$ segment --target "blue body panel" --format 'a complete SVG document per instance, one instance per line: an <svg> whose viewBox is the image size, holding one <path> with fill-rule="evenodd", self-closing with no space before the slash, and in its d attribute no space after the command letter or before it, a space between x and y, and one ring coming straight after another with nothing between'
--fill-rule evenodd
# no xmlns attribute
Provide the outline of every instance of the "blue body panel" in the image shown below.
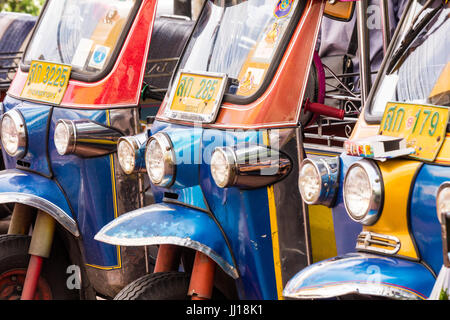
<svg viewBox="0 0 450 320"><path fill-rule="evenodd" d="M353 157L342 154L340 158L341 162L340 166L339 187L336 203L332 210L334 227L336 244L337 254L341 255L352 252L355 252L355 246L357 237L362 230L362 225L352 220L348 215L344 206L343 193L343 186L345 174L353 163L361 159L357 157Z"/></svg>
<svg viewBox="0 0 450 320"><path fill-rule="evenodd" d="M431 272L422 264L398 258L380 256L372 254L358 253L352 253L346 255L326 260L312 265L302 270L288 282L284 290L285 296L298 297L324 293L328 291L331 297L333 293L337 295L353 293L368 294L401 298L408 297L418 299L426 299L431 292L435 279Z"/></svg>
<svg viewBox="0 0 450 320"><path fill-rule="evenodd" d="M76 232L76 225L72 211L62 191L54 181L40 175L15 169L0 171L0 196L4 196L6 198L14 199L18 197L24 198L23 197L35 199L42 203L43 206L55 207L53 213L57 215L56 217L71 223L70 227Z"/></svg>
<svg viewBox="0 0 450 320"><path fill-rule="evenodd" d="M185 246L203 252L212 258L232 276L237 276L234 264L231 255L221 231L207 212L204 212L183 206L168 203L164 204L156 204L130 212L121 216L103 228L95 238L100 241L124 245L143 245L166 244L173 244Z"/></svg>
<svg viewBox="0 0 450 320"><path fill-rule="evenodd" d="M170 189L151 186L157 202L161 202L166 191L178 195L177 201L198 209L198 214L205 215L204 210L209 210L215 219L216 228L222 229L228 242L223 238L223 245L227 247L233 259L232 265L236 265L240 280L238 283L240 298L247 299L277 299L277 295L272 242L267 188L244 190L234 187L222 189L215 184L210 172L210 159L213 152L216 147L230 146L242 143L263 144L262 131L230 131L197 128L172 124L156 121L152 126L151 135L160 132L164 132L170 136L177 156L184 154L185 159L191 159L195 163L177 163L176 176L176 181ZM171 224L159 224L159 232L166 236L177 235ZM152 206L148 208L153 214L149 215L147 223L159 223L163 213L155 211ZM186 208L178 206L176 210L179 216L185 215ZM184 235L187 239L194 236L188 232ZM102 239L105 234L101 232L98 237ZM222 255L223 259L228 261L229 257ZM208 227L205 223L202 227ZM128 226L124 225L125 231Z"/></svg>
<svg viewBox="0 0 450 320"><path fill-rule="evenodd" d="M436 198L438 189L441 184L446 181L450 181L450 168L446 166L424 164L417 176L413 189L410 207L410 219L411 231L416 243L421 258L433 269L436 274L440 271L443 262L442 247L441 227L437 218L436 205Z"/></svg>
<svg viewBox="0 0 450 320"><path fill-rule="evenodd" d="M23 173L33 172L48 177L43 185L52 184L51 179L58 181L68 200L59 193L52 193L47 187L37 188L33 179L21 179L21 187L28 188L33 192L48 192L47 197L62 197L58 200L54 199L56 205L60 201L68 201L73 211L73 218L76 222L83 241L86 264L96 267L111 268L120 266L117 247L99 242L94 239L95 234L105 225L114 219L116 214L114 187L114 166L118 166L109 155L89 159L71 155L62 156L57 153L53 140L55 125L59 119L75 120L80 119L87 119L108 125L108 110L90 110L70 109L48 106L41 104L21 101L7 96L4 101L4 113L14 108L20 111L26 120L29 142L27 155L21 160L29 164L29 168L16 165L16 160L3 152L6 168L13 169L17 167L16 171ZM6 186L1 192L8 192ZM8 188L12 188L11 184Z"/></svg>

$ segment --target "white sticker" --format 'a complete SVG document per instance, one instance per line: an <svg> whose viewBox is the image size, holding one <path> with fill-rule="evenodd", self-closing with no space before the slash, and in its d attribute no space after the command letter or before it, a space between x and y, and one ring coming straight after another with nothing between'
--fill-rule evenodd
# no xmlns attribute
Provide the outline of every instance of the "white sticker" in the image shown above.
<svg viewBox="0 0 450 320"><path fill-rule="evenodd" d="M85 38L82 38L79 43L75 53L72 60L71 65L76 68L84 69L87 60L93 44L93 40Z"/></svg>
<svg viewBox="0 0 450 320"><path fill-rule="evenodd" d="M92 67L98 69L102 69L107 59L110 49L109 47L104 46L100 45L96 45L93 52L89 63L89 67Z"/></svg>

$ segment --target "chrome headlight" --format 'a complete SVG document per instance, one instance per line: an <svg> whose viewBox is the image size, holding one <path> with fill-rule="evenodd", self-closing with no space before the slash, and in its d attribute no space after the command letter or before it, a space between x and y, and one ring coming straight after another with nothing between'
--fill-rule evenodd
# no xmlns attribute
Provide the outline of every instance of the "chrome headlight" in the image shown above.
<svg viewBox="0 0 450 320"><path fill-rule="evenodd" d="M339 170L339 158L322 159L317 160L307 159L304 160L299 174L299 188L303 201L308 204L313 205L321 204L322 205L331 206L334 202L337 189L337 185Z"/></svg>
<svg viewBox="0 0 450 320"><path fill-rule="evenodd" d="M54 143L57 151L60 155L64 155L68 154L73 153L75 149L76 133L75 127L73 122L69 120L59 120L56 125L54 135Z"/></svg>
<svg viewBox="0 0 450 320"><path fill-rule="evenodd" d="M210 167L212 176L215 182L219 187L224 188L233 185L235 181L236 173L236 160L234 154L234 152L227 148L216 148L212 155L211 160L211 165Z"/></svg>
<svg viewBox="0 0 450 320"><path fill-rule="evenodd" d="M144 156L144 152L141 153L142 148L145 144L147 138L147 134L145 132L138 135L134 136L123 137L119 139L118 144L117 150L119 163L123 171L127 174L131 174L135 172L140 172L145 171L145 164L143 160Z"/></svg>
<svg viewBox="0 0 450 320"><path fill-rule="evenodd" d="M450 182L444 182L440 187L438 191L437 198L437 203L436 209L437 207L437 213L439 221L442 223L443 221L442 217L445 216L450 217Z"/></svg>
<svg viewBox="0 0 450 320"><path fill-rule="evenodd" d="M158 186L164 187L168 187L174 182L176 166L175 161L175 156L170 138L165 133L157 133L148 139L145 156L146 169L152 183Z"/></svg>
<svg viewBox="0 0 450 320"><path fill-rule="evenodd" d="M10 156L20 158L24 157L27 151L27 133L25 121L21 113L17 110L13 109L4 114L2 118L1 133L1 137L2 145L5 150Z"/></svg>
<svg viewBox="0 0 450 320"><path fill-rule="evenodd" d="M365 225L371 225L375 223L379 217L382 208L384 196L383 193L382 176L377 166L372 162L368 160L362 160L351 165L345 176L343 190L344 200L344 204L350 218Z"/></svg>

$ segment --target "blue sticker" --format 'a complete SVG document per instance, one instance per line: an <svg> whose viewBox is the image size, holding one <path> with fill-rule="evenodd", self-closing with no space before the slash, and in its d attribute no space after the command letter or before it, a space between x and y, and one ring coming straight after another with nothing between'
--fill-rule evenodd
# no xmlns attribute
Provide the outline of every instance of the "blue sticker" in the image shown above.
<svg viewBox="0 0 450 320"><path fill-rule="evenodd" d="M89 66L92 67L99 69L102 69L107 59L110 49L109 47L98 45L96 45L90 60Z"/></svg>

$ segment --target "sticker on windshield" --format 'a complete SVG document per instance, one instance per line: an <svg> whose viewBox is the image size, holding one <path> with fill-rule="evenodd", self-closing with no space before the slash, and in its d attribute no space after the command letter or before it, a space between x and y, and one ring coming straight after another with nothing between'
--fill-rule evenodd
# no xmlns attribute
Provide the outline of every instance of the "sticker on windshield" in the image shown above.
<svg viewBox="0 0 450 320"><path fill-rule="evenodd" d="M262 81L265 71L265 69L255 68L248 68L245 74L242 79L241 79L239 84L238 95L243 95L245 96L250 94L251 93L259 87Z"/></svg>
<svg viewBox="0 0 450 320"><path fill-rule="evenodd" d="M100 45L96 45L92 55L89 63L89 67L95 68L98 69L102 69L107 59L110 49L109 47L104 46Z"/></svg>
<svg viewBox="0 0 450 320"><path fill-rule="evenodd" d="M71 63L72 66L77 68L84 69L84 67L88 59L88 57L94 42L90 39L82 38L79 43Z"/></svg>
<svg viewBox="0 0 450 320"><path fill-rule="evenodd" d="M275 9L274 14L278 19L283 18L287 16L290 12L293 6L293 4L294 0L280 0L277 5Z"/></svg>

